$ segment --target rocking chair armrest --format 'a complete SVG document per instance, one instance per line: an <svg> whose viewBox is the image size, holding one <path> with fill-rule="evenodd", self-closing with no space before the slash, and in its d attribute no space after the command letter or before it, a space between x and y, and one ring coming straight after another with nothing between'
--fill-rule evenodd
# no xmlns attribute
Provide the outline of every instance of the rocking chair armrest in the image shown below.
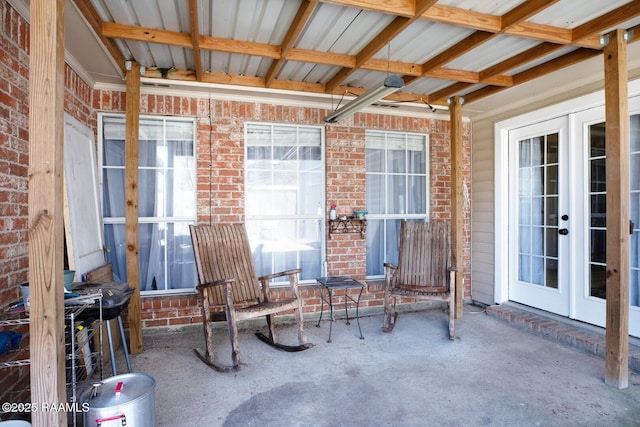
<svg viewBox="0 0 640 427"><path fill-rule="evenodd" d="M235 278L224 278L226 279L221 279L206 283L197 285L196 288L197 291L200 291L205 288L211 288L211 287L224 285L227 283L231 283L235 281Z"/></svg>
<svg viewBox="0 0 640 427"><path fill-rule="evenodd" d="M209 299L210 297L209 293L213 287L223 286L223 294L227 300L233 300L231 293L232 292L231 285L236 280L233 278L225 278L202 284L196 285L198 304L201 305L203 316L206 319L209 314L212 307Z"/></svg>
<svg viewBox="0 0 640 427"><path fill-rule="evenodd" d="M261 282L266 280L266 281L270 280L274 278L292 275L295 274L299 274L301 271L301 269L290 269L292 270L288 270L280 272L264 275L257 278Z"/></svg>
<svg viewBox="0 0 640 427"><path fill-rule="evenodd" d="M385 292L388 292L394 285L396 277L397 272L399 267L393 263L385 262L383 265L385 269Z"/></svg>
<svg viewBox="0 0 640 427"><path fill-rule="evenodd" d="M269 301L269 281L274 278L286 276L290 276L289 286L298 300L300 297L298 286L298 279L296 275L300 273L302 269L293 269L284 271L266 275L260 276L258 278L262 286L263 297L265 301Z"/></svg>
<svg viewBox="0 0 640 427"><path fill-rule="evenodd" d="M393 270L397 270L398 268L398 266L392 263L386 262L382 265L386 268Z"/></svg>

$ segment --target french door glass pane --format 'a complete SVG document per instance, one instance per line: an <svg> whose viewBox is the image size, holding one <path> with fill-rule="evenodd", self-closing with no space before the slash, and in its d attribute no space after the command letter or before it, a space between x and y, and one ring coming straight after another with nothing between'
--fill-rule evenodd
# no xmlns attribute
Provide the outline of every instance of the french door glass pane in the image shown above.
<svg viewBox="0 0 640 427"><path fill-rule="evenodd" d="M590 265L589 296L605 299L606 293L606 281L604 273L606 269L606 199L605 136L606 129L604 123L589 125L589 151L591 155L589 159L590 183L590 234Z"/></svg>
<svg viewBox="0 0 640 427"><path fill-rule="evenodd" d="M518 276L520 281L528 283L557 289L558 285L558 241L557 237L558 229L558 134L553 134L542 136L519 141L518 204L519 208L518 215L519 230L518 241L519 254L518 258L519 262Z"/></svg>
<svg viewBox="0 0 640 427"><path fill-rule="evenodd" d="M640 307L640 114L631 115L630 122L630 188L631 192L630 199L630 220L633 225L631 228L632 233L630 243L630 250L631 258L630 267L631 271L630 278L630 305Z"/></svg>

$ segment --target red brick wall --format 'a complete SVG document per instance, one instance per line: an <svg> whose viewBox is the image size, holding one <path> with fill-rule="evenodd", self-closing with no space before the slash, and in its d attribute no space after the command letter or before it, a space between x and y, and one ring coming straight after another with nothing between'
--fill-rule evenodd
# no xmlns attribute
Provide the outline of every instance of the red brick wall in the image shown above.
<svg viewBox="0 0 640 427"><path fill-rule="evenodd" d="M28 262L27 229L28 213L27 176L28 162L28 96L29 34L28 25L15 11L4 2L0 2L0 198L0 307L4 308L13 301L20 299L20 289L18 285L27 280ZM0 369L0 401L28 401L29 370L28 366L7 368ZM2 328L24 334L24 341L19 351L4 356L0 361L5 362L28 358L28 327L18 327Z"/></svg>
<svg viewBox="0 0 640 427"><path fill-rule="evenodd" d="M18 284L27 280L28 260L27 232L28 206L27 181L28 159L28 132L29 120L28 115L29 33L28 26L18 13L4 2L0 2L0 26L2 30L0 36L0 307L20 297Z"/></svg>
<svg viewBox="0 0 640 427"><path fill-rule="evenodd" d="M324 125L323 119L329 111L322 109L235 101L150 94L141 94L141 114L188 116L197 118L198 221L225 223L244 221L244 126L246 121L314 125ZM327 206L336 202L339 212L350 212L365 208L365 165L365 129L373 129L428 133L430 140L430 157L431 192L430 209L432 218L450 219L450 124L448 120L423 119L363 113L357 113L339 124L329 125L325 127ZM143 327L169 326L201 322L194 296L143 297L142 304ZM357 234L337 234L327 241L328 272L332 275L345 274L364 280L366 264L366 240ZM116 92L98 91L94 97L94 108L104 111L123 112L125 94ZM382 285L370 283L362 297L361 307L381 306L382 302ZM470 296L470 222L467 208L465 224L465 296ZM306 312L320 311L320 303L315 286L302 288ZM470 173L470 124L464 125L465 152L463 175L468 186Z"/></svg>
<svg viewBox="0 0 640 427"><path fill-rule="evenodd" d="M0 308L4 312L10 303L21 299L19 284L28 280L28 201L29 105L29 25L6 1L0 0L0 215ZM96 116L91 100L94 91L67 66L65 72L65 111L90 128L95 129ZM0 372L0 401L27 402L29 396L23 392L28 389L29 379L29 366L3 368ZM19 350L0 359L3 362L28 358L28 326L11 327L23 335L23 342Z"/></svg>

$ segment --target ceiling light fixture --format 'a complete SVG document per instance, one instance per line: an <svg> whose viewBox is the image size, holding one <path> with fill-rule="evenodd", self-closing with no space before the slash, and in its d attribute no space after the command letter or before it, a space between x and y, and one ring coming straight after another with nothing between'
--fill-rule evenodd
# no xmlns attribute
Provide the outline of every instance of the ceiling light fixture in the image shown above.
<svg viewBox="0 0 640 427"><path fill-rule="evenodd" d="M394 75L390 75L385 80L382 86L370 90L359 96L337 110L332 114L328 116L323 120L327 123L334 123L366 107L395 92L404 86L404 81L400 76Z"/></svg>

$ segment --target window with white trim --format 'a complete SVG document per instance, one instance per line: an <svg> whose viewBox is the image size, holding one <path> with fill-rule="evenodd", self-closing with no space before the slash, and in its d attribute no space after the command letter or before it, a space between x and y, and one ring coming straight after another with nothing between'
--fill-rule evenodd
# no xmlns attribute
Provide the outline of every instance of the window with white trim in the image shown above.
<svg viewBox="0 0 640 427"><path fill-rule="evenodd" d="M388 262L397 263L400 223L403 219L412 220L429 220L429 136L424 134L403 133L367 130L366 135L366 201L367 211L366 274L368 278L382 277L384 273L383 263Z"/></svg>
<svg viewBox="0 0 640 427"><path fill-rule="evenodd" d="M245 221L258 275L301 268L300 280L312 280L323 275L324 255L324 166L322 144L324 133L323 127L252 123L247 123L245 127Z"/></svg>
<svg viewBox="0 0 640 427"><path fill-rule="evenodd" d="M140 118L138 150L138 199L140 287L142 292L164 291L179 291L194 288L197 282L192 246L188 226L196 221L196 192L195 119L187 119L144 116ZM102 170L103 219L107 259L112 265L116 281L126 281L125 191L125 117L121 115L100 115L100 158Z"/></svg>

